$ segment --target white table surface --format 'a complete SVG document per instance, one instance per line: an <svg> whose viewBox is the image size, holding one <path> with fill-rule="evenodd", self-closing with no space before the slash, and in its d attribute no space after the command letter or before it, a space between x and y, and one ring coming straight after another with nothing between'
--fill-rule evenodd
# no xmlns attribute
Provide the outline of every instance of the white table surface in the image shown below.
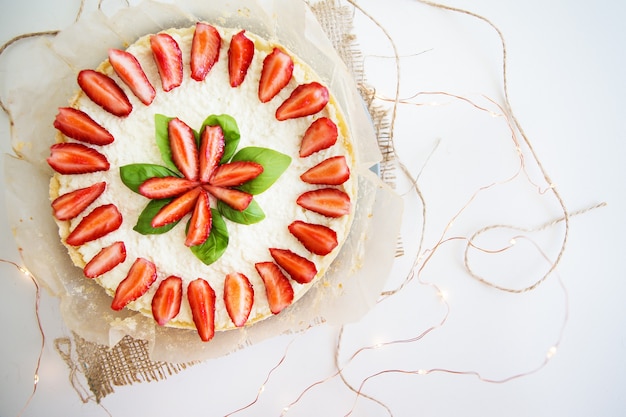
<svg viewBox="0 0 626 417"><path fill-rule="evenodd" d="M450 309L447 323L417 341L360 352L346 367L346 375L356 387L365 380L364 390L389 408L355 396L334 374L334 349L338 329L322 325L298 336L278 337L220 359L196 365L163 381L120 387L100 403L82 402L69 383L69 370L54 349L53 339L69 334L61 320L57 300L42 292L39 309L45 340L36 393L22 416L224 415L252 402L263 386L258 402L238 415L277 415L306 391L286 416L344 415L352 410L355 416L618 416L626 414L626 313L623 238L626 234L623 160L626 149L623 98L626 94L626 34L623 28L626 4L618 1L450 0L448 5L464 8L488 18L501 29L508 45L510 102L537 154L571 213L605 201L608 206L571 218L569 241L558 269L538 289L523 295L508 295L477 283L462 271L462 245L447 244L419 277L445 291ZM429 220L424 249L433 247L447 223L482 182L478 172L502 153L510 156L510 137L500 117L484 123L485 113L449 96L431 95L412 100L425 105L401 104L394 134L398 151L415 176L422 170L419 182L428 204ZM401 62L400 97L407 98L419 92L445 92L484 103L481 93L501 103L502 91L500 46L496 33L480 20L425 6L413 0L358 0L358 4L383 26L396 43ZM0 323L3 329L0 345L0 417L18 416L31 394L41 339L34 314L35 293L33 284L13 267L0 262ZM360 323L346 327L343 360L362 347L415 336L440 322L446 310L433 289L414 280L406 290L375 307ZM1 0L0 43L24 32L61 29L73 22L79 1ZM395 84L392 51L382 31L361 13L355 12L355 32L365 59L366 76L381 97L393 97ZM520 226L535 226L560 215L549 192L542 197L532 192L513 204L514 194L492 197L491 207L517 211ZM407 255L399 259L390 279L393 284L403 280L415 248L415 229L421 208L405 183L398 186L406 201L403 241ZM20 262L2 203L0 207L1 259ZM468 235L488 223L488 211L470 211L447 236ZM10 152L8 119L2 114L0 129L2 152ZM564 229L558 225L548 231L547 251L552 254ZM424 375L403 372L436 369L478 372L481 377L435 372ZM519 275L529 283L544 264L538 261ZM485 382L486 378L498 380L529 373L504 383ZM284 355L285 359L264 385L265 378ZM550 352L555 353L545 366L536 371ZM94 10L95 1L87 1L87 10ZM2 84L6 66L0 62ZM367 377L386 370L380 377Z"/></svg>

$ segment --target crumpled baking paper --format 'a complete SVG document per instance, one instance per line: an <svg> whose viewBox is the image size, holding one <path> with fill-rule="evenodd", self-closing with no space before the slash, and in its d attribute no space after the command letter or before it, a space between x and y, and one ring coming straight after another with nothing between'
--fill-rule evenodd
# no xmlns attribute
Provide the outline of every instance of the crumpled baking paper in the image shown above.
<svg viewBox="0 0 626 417"><path fill-rule="evenodd" d="M402 200L369 169L382 160L372 124L354 81L306 4L298 0L219 1L181 0L176 5L147 1L107 17L101 10L83 18L53 38L41 39L28 52L33 59L22 63L25 69L11 69L17 76L8 92L6 102L14 120L10 137L14 154L5 156L5 189L10 224L24 264L45 288L61 299L62 315L68 327L86 340L106 346L113 346L126 335L148 341L152 360L180 363L221 356L245 346L282 333L301 331L319 323L342 324L359 320L375 303L392 267L402 211ZM64 106L78 89L75 76L82 68L94 68L106 58L108 47L124 48L142 35L173 27L188 27L200 20L228 27L240 27L285 45L311 66L327 84L343 110L356 145L359 183L359 194L353 228L341 252L326 275L302 299L280 314L243 329L220 332L209 342L201 342L195 331L158 327L153 320L133 311L116 312L110 309L111 298L94 282L84 277L81 270L73 265L58 236L58 230L51 213L48 185L52 172L45 160L56 135L52 123L59 107Z"/></svg>

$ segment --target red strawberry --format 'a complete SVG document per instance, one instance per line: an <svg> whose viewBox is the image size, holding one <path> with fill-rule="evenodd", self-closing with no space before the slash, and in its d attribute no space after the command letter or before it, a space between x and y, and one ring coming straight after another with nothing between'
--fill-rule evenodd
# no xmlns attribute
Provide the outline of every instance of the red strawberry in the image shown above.
<svg viewBox="0 0 626 417"><path fill-rule="evenodd" d="M265 103L269 101L279 93L290 81L293 73L294 63L289 55L275 47L272 52L264 60L259 85L258 95L261 102Z"/></svg>
<svg viewBox="0 0 626 417"><path fill-rule="evenodd" d="M223 132L221 126L218 125L214 126L206 126L201 135L201 140L199 158L200 182L209 182L214 170L218 165L223 156L225 144Z"/></svg>
<svg viewBox="0 0 626 417"><path fill-rule="evenodd" d="M179 220L191 211L194 207L202 188L196 187L179 196L163 207L160 210L151 221L151 227L156 228L161 227Z"/></svg>
<svg viewBox="0 0 626 417"><path fill-rule="evenodd" d="M314 263L307 259L289 250L283 249L270 248L270 253L276 263L288 273L293 280L301 284L309 283L314 279L317 273L317 269Z"/></svg>
<svg viewBox="0 0 626 417"><path fill-rule="evenodd" d="M212 26L201 22L197 22L192 42L191 55L191 77L198 82L204 80L206 76L213 66L218 61L221 44L221 37L218 31Z"/></svg>
<svg viewBox="0 0 626 417"><path fill-rule="evenodd" d="M234 325L242 328L248 319L253 303L254 293L252 285L246 276L241 273L231 273L226 276L224 284L224 302L228 313Z"/></svg>
<svg viewBox="0 0 626 417"><path fill-rule="evenodd" d="M86 69L79 72L77 80L80 87L91 100L113 115L120 117L126 117L132 112L132 105L123 90L119 87L115 81L105 74L90 69Z"/></svg>
<svg viewBox="0 0 626 417"><path fill-rule="evenodd" d="M105 156L96 150L79 143L58 143L51 146L50 151L50 155L47 159L48 164L56 171L61 174L78 174L89 173L108 170L111 166Z"/></svg>
<svg viewBox="0 0 626 417"><path fill-rule="evenodd" d="M162 83L162 87L165 92L168 92L182 84L183 76L183 70L182 53L176 40L166 33L161 33L150 37L150 42L153 55Z"/></svg>
<svg viewBox="0 0 626 417"><path fill-rule="evenodd" d="M338 136L338 131L337 127L333 121L325 117L321 117L313 122L305 132L301 142L299 157L307 157L314 153L332 146L336 143Z"/></svg>
<svg viewBox="0 0 626 417"><path fill-rule="evenodd" d="M210 208L209 197L206 191L202 190L200 193L196 202L194 210L190 220L189 227L186 238L185 245L189 247L199 245L205 242L210 232L212 224L212 217Z"/></svg>
<svg viewBox="0 0 626 417"><path fill-rule="evenodd" d="M122 215L114 204L107 204L96 208L83 218L71 233L67 236L66 243L73 246L79 246L104 236L113 231L117 230L122 223Z"/></svg>
<svg viewBox="0 0 626 417"><path fill-rule="evenodd" d="M276 111L276 118L280 121L312 115L320 111L325 107L329 100L329 92L325 87L317 82L312 82L308 84L302 84L295 88L291 94L280 106Z"/></svg>
<svg viewBox="0 0 626 417"><path fill-rule="evenodd" d="M74 218L82 212L102 194L106 187L106 182L99 182L88 187L75 190L62 195L56 198L51 204L55 218L59 220L68 220Z"/></svg>
<svg viewBox="0 0 626 417"><path fill-rule="evenodd" d="M208 341L213 338L215 330L215 303L216 297L214 291L206 280L199 278L190 283L187 290L187 296L191 309L194 322L201 340Z"/></svg>
<svg viewBox="0 0 626 417"><path fill-rule="evenodd" d="M272 262L261 262L255 264L255 268L261 277L265 285L267 297L270 309L273 314L277 314L290 305L293 301L294 296L293 289L289 281L281 271L277 265Z"/></svg>
<svg viewBox="0 0 626 417"><path fill-rule="evenodd" d="M259 176L264 170L263 166L257 163L249 161L238 161L219 165L214 171L209 182L212 185L222 187L231 187L238 186Z"/></svg>
<svg viewBox="0 0 626 417"><path fill-rule="evenodd" d="M252 61L254 54L254 43L245 36L245 31L242 30L231 38L228 54L229 62L228 66L230 83L231 87L238 87L244 80L247 74L248 69Z"/></svg>
<svg viewBox="0 0 626 417"><path fill-rule="evenodd" d="M303 173L300 177L304 182L312 184L337 185L342 184L350 178L350 170L347 164L344 156L335 156L325 160Z"/></svg>
<svg viewBox="0 0 626 417"><path fill-rule="evenodd" d="M53 126L66 136L79 141L95 145L106 145L114 142L114 137L105 129L88 115L80 110L68 107L59 108L59 112L56 117Z"/></svg>
<svg viewBox="0 0 626 417"><path fill-rule="evenodd" d="M151 304L153 317L158 324L162 326L178 315L181 304L183 292L182 279L176 276L170 276L162 281L154 295Z"/></svg>
<svg viewBox="0 0 626 417"><path fill-rule="evenodd" d="M308 223L298 220L291 223L288 227L289 231L304 245L306 249L315 254L324 256L330 253L338 244L336 233L331 229L323 225Z"/></svg>
<svg viewBox="0 0 626 417"><path fill-rule="evenodd" d="M204 185L203 187L216 198L222 201L231 207L236 210L241 211L245 210L249 205L253 198L251 194L238 190L229 188L219 187L208 185Z"/></svg>
<svg viewBox="0 0 626 417"><path fill-rule="evenodd" d="M176 166L187 179L197 181L199 172L198 155L198 150L194 134L192 129L180 119L174 118L168 122L168 132L173 161Z"/></svg>
<svg viewBox="0 0 626 417"><path fill-rule="evenodd" d="M328 217L334 218L343 216L349 213L351 205L350 198L345 192L334 188L324 188L306 192L300 195L297 200L297 204L306 209L319 213Z"/></svg>
<svg viewBox="0 0 626 417"><path fill-rule="evenodd" d="M137 299L146 293L157 277L156 266L151 262L143 258L137 258L131 267L126 277L121 281L116 290L111 306L113 310L118 311L122 309L129 303Z"/></svg>
<svg viewBox="0 0 626 417"><path fill-rule="evenodd" d="M154 99L156 95L155 89L150 82L136 57L128 52L117 49L109 49L108 55L110 63L116 73L131 90L136 97L145 105L150 105Z"/></svg>
<svg viewBox="0 0 626 417"><path fill-rule="evenodd" d="M169 176L167 177L154 177L150 178L140 185L138 189L140 194L150 199L161 199L174 197L182 194L190 190L198 185L198 182L193 181L183 178Z"/></svg>
<svg viewBox="0 0 626 417"><path fill-rule="evenodd" d="M83 270L84 274L87 278L95 278L111 270L121 263L125 261L126 257L126 250L124 242L118 241L102 249L86 264Z"/></svg>

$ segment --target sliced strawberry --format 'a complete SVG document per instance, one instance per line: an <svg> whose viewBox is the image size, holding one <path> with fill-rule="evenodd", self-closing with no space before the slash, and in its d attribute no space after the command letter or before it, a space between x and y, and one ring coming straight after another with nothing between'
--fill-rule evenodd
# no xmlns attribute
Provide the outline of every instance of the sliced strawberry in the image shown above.
<svg viewBox="0 0 626 417"><path fill-rule="evenodd" d="M349 213L351 206L350 197L343 191L333 188L324 188L306 192L300 195L297 200L297 204L304 208L318 213L328 217L335 218L343 216Z"/></svg>
<svg viewBox="0 0 626 417"><path fill-rule="evenodd" d="M294 89L290 96L282 103L276 111L276 118L280 121L312 115L320 111L325 107L329 100L329 93L326 87L317 82L313 82L300 85Z"/></svg>
<svg viewBox="0 0 626 417"><path fill-rule="evenodd" d="M254 294L253 288L248 278L243 273L231 273L226 276L224 284L224 301L226 309L233 323L236 327L240 327L244 326L249 316L253 304Z"/></svg>
<svg viewBox="0 0 626 417"><path fill-rule="evenodd" d="M153 317L158 324L162 326L178 315L182 301L183 289L182 279L172 275L161 282L153 297L151 305Z"/></svg>
<svg viewBox="0 0 626 417"><path fill-rule="evenodd" d="M305 246L305 248L314 254L324 256L330 253L338 244L336 232L328 227L323 225L308 223L298 220L291 223L288 227L289 231Z"/></svg>
<svg viewBox="0 0 626 417"><path fill-rule="evenodd" d="M206 280L199 278L190 283L187 290L187 295L192 313L193 320L196 326L198 333L202 341L208 341L213 338L215 330L215 303L216 297L214 291Z"/></svg>
<svg viewBox="0 0 626 417"><path fill-rule="evenodd" d="M116 290L111 306L113 310L118 311L122 309L129 303L137 299L146 293L157 277L156 266L152 262L142 258L137 258L131 267L126 277L121 281Z"/></svg>
<svg viewBox="0 0 626 417"><path fill-rule="evenodd" d="M201 188L197 187L179 196L163 207L160 210L151 221L151 227L156 228L161 227L179 220L187 214L191 212L201 191Z"/></svg>
<svg viewBox="0 0 626 417"><path fill-rule="evenodd" d="M234 189L214 186L205 184L203 187L216 198L222 201L231 207L236 210L241 211L245 210L249 205L253 198L252 195L242 191Z"/></svg>
<svg viewBox="0 0 626 417"><path fill-rule="evenodd" d="M95 278L111 270L121 263L125 261L126 257L126 250L124 242L118 241L106 247L99 251L85 266L83 270L84 274L87 278Z"/></svg>
<svg viewBox="0 0 626 417"><path fill-rule="evenodd" d="M114 204L107 204L96 208L83 218L75 228L68 236L66 240L67 244L74 246L79 246L104 236L118 229L122 223L122 215Z"/></svg>
<svg viewBox="0 0 626 417"><path fill-rule="evenodd" d="M50 155L47 159L48 164L56 171L61 174L79 174L105 171L109 169L110 165L106 157L96 150L79 143L56 143L50 147Z"/></svg>
<svg viewBox="0 0 626 417"><path fill-rule="evenodd" d="M150 36L150 43L153 56L161 79L163 91L168 92L182 84L183 76L183 68L182 53L178 44L175 39L168 34L164 33Z"/></svg>
<svg viewBox="0 0 626 417"><path fill-rule="evenodd" d="M209 196L206 191L203 190L199 195L190 221L185 243L185 245L189 247L199 245L205 242L210 232L212 224L212 216L210 208Z"/></svg>
<svg viewBox="0 0 626 417"><path fill-rule="evenodd" d="M198 82L204 80L206 76L213 66L218 61L221 44L221 37L216 28L206 23L197 22L192 42L191 55L191 77Z"/></svg>
<svg viewBox="0 0 626 417"><path fill-rule="evenodd" d="M294 64L290 56L278 48L274 48L272 52L264 60L259 84L258 97L262 103L266 103L276 96L290 81L293 73Z"/></svg>
<svg viewBox="0 0 626 417"><path fill-rule="evenodd" d="M277 265L272 262L262 262L254 264L256 269L263 281L265 286L267 299L269 304L270 310L273 314L277 314L287 307L293 302L294 294L293 289L289 281Z"/></svg>
<svg viewBox="0 0 626 417"><path fill-rule="evenodd" d="M299 157L307 157L314 153L332 146L336 143L338 136L338 130L336 125L330 118L322 117L313 122L305 132L301 142Z"/></svg>
<svg viewBox="0 0 626 417"><path fill-rule="evenodd" d="M314 263L307 259L289 250L283 249L270 248L270 254L279 266L285 270L293 280L301 284L309 283L314 279L317 273L317 269Z"/></svg>
<svg viewBox="0 0 626 417"><path fill-rule="evenodd" d="M247 74L248 69L252 61L254 54L254 43L245 36L245 31L242 30L231 38L228 54L229 62L228 66L230 83L231 87L238 87L244 80Z"/></svg>
<svg viewBox="0 0 626 417"><path fill-rule="evenodd" d="M95 145L106 145L114 142L114 137L104 128L85 113L76 109L68 107L59 108L59 112L56 117L53 126L66 136L79 141Z"/></svg>
<svg viewBox="0 0 626 417"><path fill-rule="evenodd" d="M221 126L218 125L214 126L206 126L201 135L201 140L199 156L200 182L209 182L214 170L218 165L223 156L225 144L223 132Z"/></svg>
<svg viewBox="0 0 626 417"><path fill-rule="evenodd" d="M116 73L131 90L136 97L145 105L150 105L156 96L156 91L150 82L136 57L128 52L117 49L109 49L108 54L110 63Z"/></svg>
<svg viewBox="0 0 626 417"><path fill-rule="evenodd" d="M238 186L259 176L264 170L263 166L257 163L249 161L238 161L219 165L214 171L209 183L212 185L222 187L233 187Z"/></svg>
<svg viewBox="0 0 626 417"><path fill-rule="evenodd" d="M124 92L114 80L105 74L90 69L86 69L79 72L77 80L80 87L91 100L113 115L120 117L126 117L132 112L132 105Z"/></svg>
<svg viewBox="0 0 626 417"><path fill-rule="evenodd" d="M197 181L199 172L198 155L198 150L194 134L192 129L180 119L174 118L168 123L168 132L173 161L176 166L187 179Z"/></svg>
<svg viewBox="0 0 626 417"><path fill-rule="evenodd" d="M337 185L343 184L345 182L350 178L350 170L344 156L337 156L326 159L308 170L300 176L303 181L310 184Z"/></svg>
<svg viewBox="0 0 626 417"><path fill-rule="evenodd" d="M198 185L198 182L178 177L169 176L167 177L153 177L147 180L139 186L138 190L140 194L150 199L161 199L174 197L185 193Z"/></svg>
<svg viewBox="0 0 626 417"><path fill-rule="evenodd" d="M103 193L106 187L106 182L99 182L88 187L75 190L62 195L56 198L51 204L55 218L59 220L68 220L75 217L81 213Z"/></svg>

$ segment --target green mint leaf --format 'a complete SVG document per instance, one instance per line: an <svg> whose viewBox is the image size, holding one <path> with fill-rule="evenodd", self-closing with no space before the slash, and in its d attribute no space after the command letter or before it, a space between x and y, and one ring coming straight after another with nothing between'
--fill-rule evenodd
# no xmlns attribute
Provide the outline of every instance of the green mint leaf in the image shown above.
<svg viewBox="0 0 626 417"><path fill-rule="evenodd" d="M212 217L212 225L210 233L206 241L199 245L190 247L191 250L197 258L201 260L204 264L209 265L213 263L221 257L225 251L228 245L229 237L226 223L217 209L211 209Z"/></svg>
<svg viewBox="0 0 626 417"><path fill-rule="evenodd" d="M241 185L239 189L253 195L257 195L267 190L285 171L291 163L291 158L286 155L268 148L254 147L246 147L237 152L233 157L231 161L250 161L255 162L263 166L264 170L258 177Z"/></svg>
<svg viewBox="0 0 626 417"><path fill-rule="evenodd" d="M139 163L135 164L131 164L120 167L120 177L122 181L128 188L137 193L140 185L148 179L150 178L157 177L180 176L179 174L165 167L154 164L148 164Z"/></svg>
<svg viewBox="0 0 626 417"><path fill-rule="evenodd" d="M165 233L175 227L178 222L174 222L164 226L157 228L152 227L151 224L152 220L161 209L163 207L169 203L173 199L162 199L160 200L151 200L147 205L140 215L136 224L133 229L139 233L144 235Z"/></svg>
<svg viewBox="0 0 626 417"><path fill-rule="evenodd" d="M239 211L232 208L225 203L219 200L217 204L218 209L223 216L229 220L239 224L249 225L257 223L261 221L265 218L265 214L257 202L253 199L245 210Z"/></svg>
<svg viewBox="0 0 626 417"><path fill-rule="evenodd" d="M170 146L168 123L175 118L159 114L155 114L155 134L156 142L161 154L162 159L166 166L175 172L179 173L178 169L174 163L172 158L172 154Z"/></svg>
<svg viewBox="0 0 626 417"><path fill-rule="evenodd" d="M225 163L229 161L235 152L239 143L240 137L240 133L235 119L231 116L226 114L220 115L211 115L204 121L200 130L202 132L205 126L214 126L219 125L222 129L225 142L224 153L220 163Z"/></svg>

